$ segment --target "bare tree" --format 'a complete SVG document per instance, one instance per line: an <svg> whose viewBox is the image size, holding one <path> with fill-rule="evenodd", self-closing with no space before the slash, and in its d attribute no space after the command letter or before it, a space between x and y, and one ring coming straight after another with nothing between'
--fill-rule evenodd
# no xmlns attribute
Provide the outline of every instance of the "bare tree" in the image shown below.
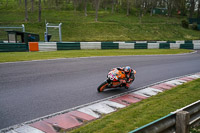
<svg viewBox="0 0 200 133"><path fill-rule="evenodd" d="M41 0L39 0L39 4L38 2L39 6L39 13L38 18L38 22L41 22Z"/></svg>
<svg viewBox="0 0 200 133"><path fill-rule="evenodd" d="M178 7L178 10L182 13L180 14L184 16L185 15L186 15L187 10L186 9L186 4L188 0L177 0L175 1L176 7L177 9Z"/></svg>
<svg viewBox="0 0 200 133"><path fill-rule="evenodd" d="M6 8L8 4L8 0L6 0Z"/></svg>
<svg viewBox="0 0 200 133"><path fill-rule="evenodd" d="M66 4L69 4L70 2L70 0L66 0Z"/></svg>
<svg viewBox="0 0 200 133"><path fill-rule="evenodd" d="M95 0L95 5L96 15L95 20L97 23L98 19L98 12L99 8L100 0Z"/></svg>
<svg viewBox="0 0 200 133"><path fill-rule="evenodd" d="M112 0L112 13L114 13L114 10L115 0Z"/></svg>
<svg viewBox="0 0 200 133"><path fill-rule="evenodd" d="M130 10L130 2L131 1L127 0L127 16L129 16Z"/></svg>
<svg viewBox="0 0 200 133"><path fill-rule="evenodd" d="M150 14L152 17L153 13L153 9L158 6L157 5L158 0L151 0L150 3L150 8L149 6L150 10Z"/></svg>
<svg viewBox="0 0 200 133"><path fill-rule="evenodd" d="M87 16L87 0L84 0L84 6L85 16Z"/></svg>
<svg viewBox="0 0 200 133"><path fill-rule="evenodd" d="M139 9L139 18L140 22L139 20L140 24L142 22L142 18L144 10L144 0L137 0L136 3L136 4Z"/></svg>
<svg viewBox="0 0 200 133"><path fill-rule="evenodd" d="M195 0L190 0L190 9L189 18L192 18L194 13L195 5Z"/></svg>
<svg viewBox="0 0 200 133"><path fill-rule="evenodd" d="M172 16L172 12L174 5L174 0L165 0L165 2L167 6L168 12L168 16L171 17Z"/></svg>
<svg viewBox="0 0 200 133"><path fill-rule="evenodd" d="M34 8L34 0L31 0L31 11L33 14Z"/></svg>
<svg viewBox="0 0 200 133"><path fill-rule="evenodd" d="M25 2L25 20L27 23L28 19L28 15L27 4L27 0L23 1Z"/></svg>
<svg viewBox="0 0 200 133"><path fill-rule="evenodd" d="M59 4L58 0L55 0L56 4L56 9L58 6L58 2Z"/></svg>
<svg viewBox="0 0 200 133"><path fill-rule="evenodd" d="M21 0L19 0L19 6L21 6L21 2L22 4Z"/></svg>
<svg viewBox="0 0 200 133"><path fill-rule="evenodd" d="M74 9L75 13L77 9L77 0L73 0Z"/></svg>
<svg viewBox="0 0 200 133"><path fill-rule="evenodd" d="M200 0L198 0L198 9L197 14L197 18L200 18Z"/></svg>

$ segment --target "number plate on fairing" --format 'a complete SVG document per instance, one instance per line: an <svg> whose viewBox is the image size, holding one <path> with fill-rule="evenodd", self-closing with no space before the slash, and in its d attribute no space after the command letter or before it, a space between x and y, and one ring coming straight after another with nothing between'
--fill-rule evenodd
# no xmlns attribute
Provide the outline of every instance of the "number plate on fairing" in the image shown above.
<svg viewBox="0 0 200 133"><path fill-rule="evenodd" d="M118 74L118 70L117 69L113 69L115 70L109 72L108 74L108 78L110 78L110 80L114 80L114 79L118 80L117 74L118 76L117 72Z"/></svg>

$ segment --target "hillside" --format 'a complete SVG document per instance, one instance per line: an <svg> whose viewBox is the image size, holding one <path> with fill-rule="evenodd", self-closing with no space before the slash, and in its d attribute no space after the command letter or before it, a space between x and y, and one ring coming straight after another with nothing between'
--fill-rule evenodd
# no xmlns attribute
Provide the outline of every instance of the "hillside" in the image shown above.
<svg viewBox="0 0 200 133"><path fill-rule="evenodd" d="M30 11L28 12L29 18L28 22L24 22L24 10L19 8L15 8L0 8L0 26L21 26L21 24L24 24L27 32L36 33L40 34L40 40L44 42L45 22L56 24L62 23L62 40L65 41L122 41L145 40L191 40L200 39L200 32L198 31L183 28L181 25L181 21L187 18L180 16L176 16L170 17L158 15L151 16L147 14L142 17L141 22L137 15L130 15L128 16L124 13L112 13L109 11L101 10L99 11L98 22L95 22L95 11L87 11L88 16L86 17L83 11L46 9L42 11L42 18L41 23L37 21L38 12L36 9L33 13ZM58 41L58 37L54 34L59 32L58 31L54 33L52 37L53 41ZM0 34L1 38L7 38L6 35L2 36L2 29Z"/></svg>

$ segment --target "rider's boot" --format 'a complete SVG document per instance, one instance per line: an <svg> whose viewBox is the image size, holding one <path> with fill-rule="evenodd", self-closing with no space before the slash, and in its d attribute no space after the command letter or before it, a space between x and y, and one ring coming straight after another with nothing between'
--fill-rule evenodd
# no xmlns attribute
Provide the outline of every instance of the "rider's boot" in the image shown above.
<svg viewBox="0 0 200 133"><path fill-rule="evenodd" d="M129 89L130 85L128 82L125 87L127 89Z"/></svg>

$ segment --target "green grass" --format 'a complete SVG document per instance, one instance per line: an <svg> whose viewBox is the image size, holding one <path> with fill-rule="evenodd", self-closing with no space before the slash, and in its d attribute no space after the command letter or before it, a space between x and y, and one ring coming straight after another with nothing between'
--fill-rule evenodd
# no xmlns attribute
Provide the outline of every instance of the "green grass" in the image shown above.
<svg viewBox="0 0 200 133"><path fill-rule="evenodd" d="M47 59L66 58L84 57L99 56L112 56L131 55L146 55L165 54L173 54L188 53L192 51L193 50L179 49L158 49L134 50L136 49L129 50L117 49L115 50L68 50L62 51L44 52L1 52L0 55L0 62L10 62L19 61L38 60Z"/></svg>
<svg viewBox="0 0 200 133"><path fill-rule="evenodd" d="M200 125L194 128L190 129L190 133L200 133Z"/></svg>
<svg viewBox="0 0 200 133"><path fill-rule="evenodd" d="M38 11L32 12L34 13L29 12L29 22L24 22L24 11L17 8L18 9L5 10L7 9L0 9L0 26L21 26L22 22L24 24L27 32L37 33L40 35L41 41L44 41L45 24L45 20L50 23L58 24L62 21L62 40L65 41L122 41L145 40L191 40L200 39L200 32L185 28L181 27L181 20L185 19L185 17L171 17L171 18L164 16L153 16L145 15L140 24L139 17L134 15L126 16L126 14L118 13L111 14L110 12L106 11L99 11L99 17L98 22L94 22L95 15L95 11L88 11L88 15L89 16L85 17L83 12L79 11L75 12L74 11L58 10L46 10L48 9L42 11L42 22L38 23L37 20ZM57 36L57 41L59 40Z"/></svg>
<svg viewBox="0 0 200 133"><path fill-rule="evenodd" d="M182 85L174 88L147 99L135 104L133 104L126 108L105 116L101 119L96 120L81 127L71 131L73 133L122 133L131 131L137 128L149 123L166 115L176 110L194 102L198 100L199 100L200 92L200 79L196 80Z"/></svg>

